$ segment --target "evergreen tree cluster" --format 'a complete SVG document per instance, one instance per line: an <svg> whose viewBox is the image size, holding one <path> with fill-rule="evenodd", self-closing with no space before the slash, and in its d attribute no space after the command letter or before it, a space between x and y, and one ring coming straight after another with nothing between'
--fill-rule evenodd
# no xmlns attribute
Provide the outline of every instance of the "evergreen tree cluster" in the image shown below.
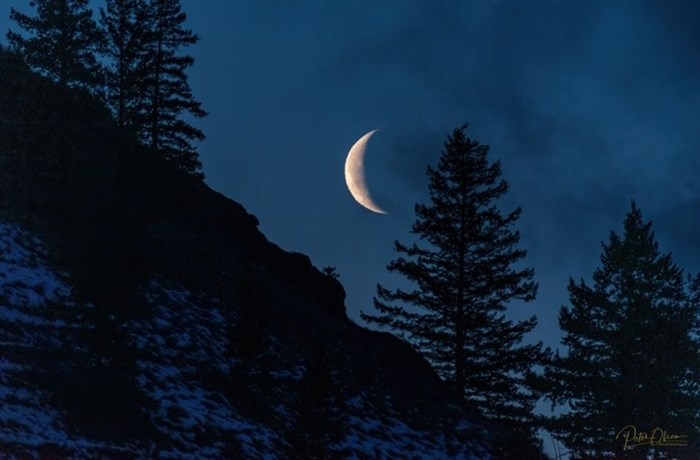
<svg viewBox="0 0 700 460"><path fill-rule="evenodd" d="M183 47L195 44L200 38L184 27L186 16L181 8L180 0L107 0L105 9L99 8L99 23L95 21L87 0L33 0L32 5L36 7L36 16L29 16L12 8L10 17L25 33L9 31L7 35L11 50L17 53L32 69L65 87L85 89L103 100L110 109L118 126L147 146L161 153L180 169L197 177L203 177L197 152L192 142L204 140L204 133L184 119L186 115L198 118L207 116L200 103L194 98L187 79L186 70L194 64L193 57L179 53Z"/></svg>
<svg viewBox="0 0 700 460"><path fill-rule="evenodd" d="M496 201L508 191L508 185L501 177L500 162L488 162L489 147L465 136L466 124L448 136L436 168L428 167L430 205L416 204L416 220L411 230L421 241L410 245L394 242L399 257L389 263L388 270L403 276L415 287L411 290L378 287L374 314L362 313L363 320L394 331L422 354L465 404L503 428L495 453L498 459L544 458L543 446L537 435L543 427L567 447L566 459L637 458L699 458L700 432L700 275L691 278L675 265L670 254L661 254L650 226L634 203L625 221L623 237L611 232L610 242L603 246L602 267L593 274L594 284L569 282L571 307L562 306L559 318L566 355L554 354L540 343L526 344L523 339L538 324L535 315L521 322L505 318L506 308L535 300L534 270L522 267L526 252L518 247L519 233L512 228L520 215L520 208L503 214ZM658 427L688 439L688 446L643 445L627 451L618 434L628 424L648 433ZM537 401L548 400L563 410L557 415L547 416L534 413Z"/></svg>

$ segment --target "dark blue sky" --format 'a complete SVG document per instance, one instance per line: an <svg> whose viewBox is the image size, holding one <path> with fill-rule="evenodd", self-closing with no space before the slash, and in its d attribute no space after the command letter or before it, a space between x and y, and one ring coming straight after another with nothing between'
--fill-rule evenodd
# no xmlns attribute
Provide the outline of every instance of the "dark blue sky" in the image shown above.
<svg viewBox="0 0 700 460"><path fill-rule="evenodd" d="M467 134L491 146L492 160L500 159L511 188L502 209L524 208L518 228L540 287L537 301L512 306L514 319L536 314L541 322L531 338L557 347L560 335L557 322L558 307L568 301L566 286L569 277L590 279L610 230L619 230L632 198L636 199L646 218L651 218L663 251L673 251L677 263L693 272L700 270L700 184L697 179L700 163L700 4L688 2L610 2L480 1L468 2L358 1L328 2L183 0L189 25L202 40L188 51L197 59L190 72L192 89L210 115L196 123L208 136L200 148L207 184L238 201L259 218L264 235L284 248L308 254L316 266L335 265L346 289L349 316L359 322L359 309L370 311L377 281L391 288L401 282L386 272L395 239L410 243L414 203L427 200L426 164L436 162L446 135L465 122L471 123ZM370 141L366 162L369 187L379 205L391 213L385 217L363 209L351 197L343 181L344 158L352 144L367 131L381 129ZM26 7L24 0L0 0L0 30L7 31L10 5Z"/></svg>

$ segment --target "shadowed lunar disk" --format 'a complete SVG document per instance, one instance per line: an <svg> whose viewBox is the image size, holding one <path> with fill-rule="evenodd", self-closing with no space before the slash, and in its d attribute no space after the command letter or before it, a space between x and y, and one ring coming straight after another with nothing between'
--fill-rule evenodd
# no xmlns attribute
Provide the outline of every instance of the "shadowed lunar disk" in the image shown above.
<svg viewBox="0 0 700 460"><path fill-rule="evenodd" d="M376 213L383 214L388 214L383 210L373 201L366 184L364 170L364 158L366 151L367 144L369 139L377 130L373 130L364 135L353 145L348 154L345 164L345 178L348 189L356 201L364 207Z"/></svg>

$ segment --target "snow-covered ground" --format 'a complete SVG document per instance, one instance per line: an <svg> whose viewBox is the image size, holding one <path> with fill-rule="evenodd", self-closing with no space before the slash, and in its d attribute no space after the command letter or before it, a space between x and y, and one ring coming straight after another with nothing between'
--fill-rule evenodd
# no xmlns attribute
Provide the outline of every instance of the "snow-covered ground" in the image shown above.
<svg viewBox="0 0 700 460"><path fill-rule="evenodd" d="M287 458L289 446L283 435L262 423L245 416L206 377L204 370L217 369L224 375L231 375L233 362L228 357L227 318L219 301L206 302L206 295L194 294L175 282L156 275L141 291L151 315L127 324L132 343L137 351L137 388L149 403L149 419L157 435L152 445L99 442L67 429L66 415L55 408L48 390L33 385L24 377L32 371L33 356L44 353L51 347L80 347L65 341L63 330L76 326L55 318L51 307L77 308L66 276L51 269L47 252L41 240L12 224L0 222L0 459L50 458L128 458L207 459L236 458L265 459ZM466 446L453 437L440 436L413 428L395 414L379 412L361 392L346 403L349 410L346 434L334 447L345 452L348 458L425 459L485 459L489 457L478 443ZM288 367L277 367L268 377L284 392L303 377L305 370L303 363L287 359ZM274 411L283 419L293 411L283 397ZM456 431L472 429L467 423Z"/></svg>
<svg viewBox="0 0 700 460"><path fill-rule="evenodd" d="M0 451L3 459L28 458L44 455L70 456L72 451L79 450L85 453L104 447L102 444L69 434L66 430L60 413L51 407L50 395L40 389L28 385L23 377L29 369L28 357L41 352L43 347L51 343L50 337L59 333L62 327L67 327L60 321L48 319L46 306L52 302L60 302L70 306L70 288L61 281L59 275L48 267L46 260L46 252L38 238L14 225L0 222Z"/></svg>

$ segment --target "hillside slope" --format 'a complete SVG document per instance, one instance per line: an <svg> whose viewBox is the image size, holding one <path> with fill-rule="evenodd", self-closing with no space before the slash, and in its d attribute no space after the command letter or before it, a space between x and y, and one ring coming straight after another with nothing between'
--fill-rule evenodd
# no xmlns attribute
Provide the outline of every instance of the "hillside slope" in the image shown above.
<svg viewBox="0 0 700 460"><path fill-rule="evenodd" d="M474 415L468 416L424 360L396 337L362 328L346 318L342 285L316 269L305 255L283 251L259 233L257 219L237 203L170 167L156 152L149 151L116 130L103 106L89 95L63 89L30 72L9 54L0 51L0 452L3 458L460 458L487 459L494 442Z"/></svg>
<svg viewBox="0 0 700 460"><path fill-rule="evenodd" d="M471 423L462 411L441 394L442 386L424 362L392 337L367 331L342 318L318 310L319 306L271 280L264 283L270 296L259 303L265 323L262 344L251 359L244 351L238 356L230 351L231 332L241 326L242 293L224 299L156 274L139 292L143 308L149 311L148 318L130 321L125 327L131 345L137 352L135 380L138 397L148 417L149 435L126 437L103 432L96 436L83 426L84 414L56 400L55 389L44 377L66 366L85 345L70 330L79 326L56 319L51 307L58 303L67 308L79 309L63 276L47 266L46 253L39 239L14 225L4 224L0 226L0 335L2 354L0 378L0 450L7 459L50 453L77 458L106 455L166 458L288 458L299 452L294 425L300 423L300 404L327 404L336 409L340 433L333 441L331 450L343 458L489 458L481 441L486 434ZM312 366L327 368L326 386L310 390L319 393L309 398L307 385ZM318 350L325 350L324 365L314 360Z"/></svg>

